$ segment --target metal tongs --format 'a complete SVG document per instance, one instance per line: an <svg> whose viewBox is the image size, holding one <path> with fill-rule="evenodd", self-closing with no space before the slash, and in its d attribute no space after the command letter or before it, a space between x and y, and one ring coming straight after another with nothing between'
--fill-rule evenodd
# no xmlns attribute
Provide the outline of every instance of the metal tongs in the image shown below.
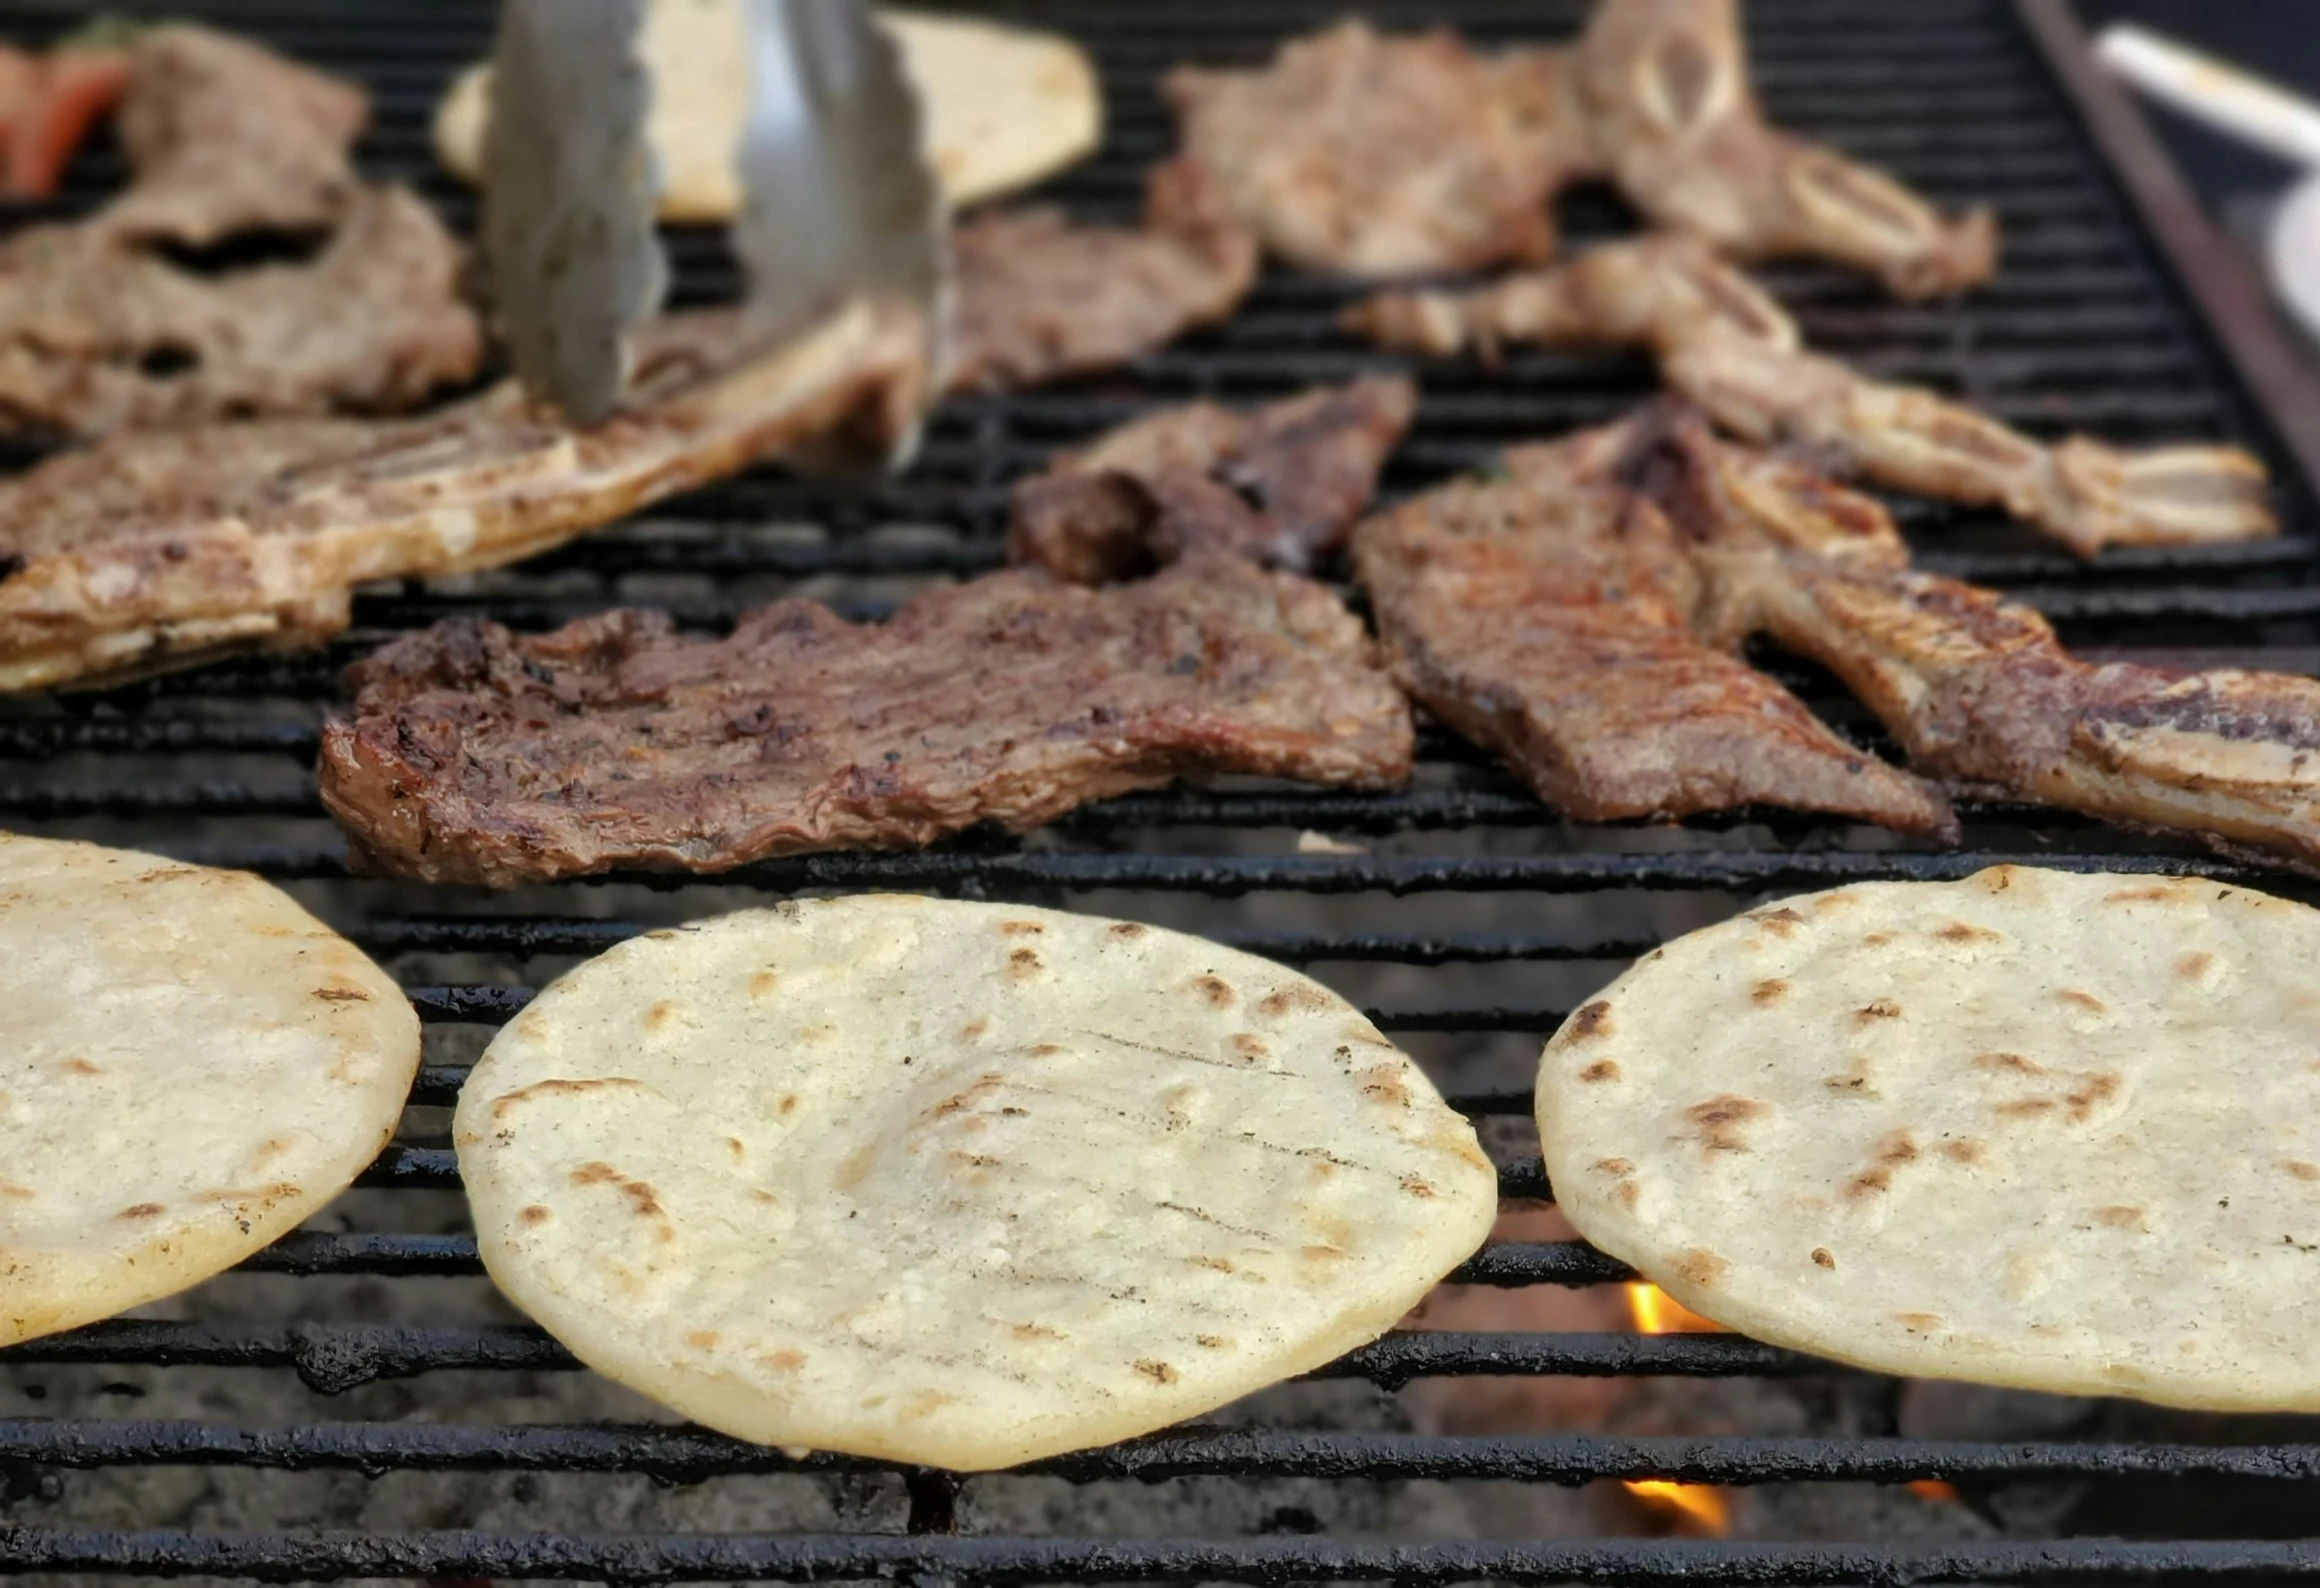
<svg viewBox="0 0 2320 1588"><path fill-rule="evenodd" d="M586 426L618 410L627 372L629 332L659 309L668 274L655 226L657 179L645 125L654 93L685 94L685 82L651 82L638 48L646 0L501 0L486 158L483 234L495 295L517 373L530 393ZM729 235L748 279L743 321L746 339L776 345L802 334L852 297L899 301L914 310L927 338L927 369L936 372L945 343L947 265L940 188L923 152L921 107L893 42L859 0L744 0L751 103L735 155L744 202Z"/></svg>

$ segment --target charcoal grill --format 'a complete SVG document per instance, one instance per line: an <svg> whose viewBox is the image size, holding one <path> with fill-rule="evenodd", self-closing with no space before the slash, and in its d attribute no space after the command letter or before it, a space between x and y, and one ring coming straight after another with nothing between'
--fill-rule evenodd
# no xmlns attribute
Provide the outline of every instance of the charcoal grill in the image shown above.
<svg viewBox="0 0 2320 1588"><path fill-rule="evenodd" d="M706 627L789 589L872 614L916 586L998 565L1005 484L1051 451L1150 404L1202 396L1254 401L1380 363L1331 330L1346 288L1273 273L1234 322L1088 384L947 405L909 476L864 496L833 497L768 473L746 475L507 573L365 593L354 633L319 657L239 661L104 694L0 703L0 823L142 845L283 878L403 976L430 1029L408 1129L364 1178L371 1225L283 1240L226 1283L272 1299L239 1311L114 1322L0 1353L0 1571L264 1578L1162 1580L1793 1584L2320 1577L2320 1542L2295 1539L2320 1477L2320 1442L2301 1424L2277 1438L1917 1439L1875 1426L1850 1437L1436 1436L1256 1423L1197 1427L1037 1466L1082 1487L1170 1479L1582 1483L1647 1477L1717 1485L2157 1483L2238 1506L2125 1529L2143 1536L1949 1542L1360 1539L1273 1521L1274 1532L1161 1537L957 1529L981 1482L821 1455L800 1461L688 1428L633 1420L553 1425L370 1412L293 1421L28 1414L44 1372L274 1371L327 1394L475 1372L573 1378L571 1358L528 1324L426 1318L425 1305L381 1305L443 1276L480 1289L473 1239L391 1211L457 1185L440 1120L480 1039L559 967L649 927L799 890L911 889L1072 905L1199 930L1319 971L1402 1031L1499 1142L1507 1197L1549 1195L1523 1130L1531 1055L1566 1007L1661 937L1782 891L1866 878L1956 878L1997 860L2228 875L2308 898L2313 885L2020 805L1968 804L1960 848L1920 852L1870 828L1762 811L1662 828L1563 823L1454 738L1429 732L1413 789L1379 796L1237 784L1118 798L1021 841L975 834L925 853L778 860L709 882L623 877L499 896L349 881L310 778L317 726L343 664L391 633L464 611L540 627L622 600L653 600ZM2132 111L2044 53L2074 25L2050 0L1748 0L1758 83L1775 117L1887 166L1944 202L1994 201L2007 229L2003 277L1961 305L1897 305L1837 271L1787 267L1767 273L1814 343L1878 372L1944 386L2033 431L2079 426L2120 442L2217 437L2255 446L2277 470L2288 534L2258 546L2116 552L2090 570L1988 514L1897 503L1925 563L2035 602L2085 651L2312 672L2320 667L2312 418L2238 279L2195 230ZM800 1472L888 1484L903 1501L878 1528L800 1532L199 1526L130 1499L104 1522L44 1520L91 1474L218 1466L296 1473L636 1474L669 1484ZM316 0L223 0L190 8L369 83L379 98L371 168L415 180L459 226L473 223L471 198L433 171L426 120L447 75L487 47L489 9L467 0L347 7ZM1098 53L1112 109L1106 148L1052 190L1083 215L1132 215L1143 171L1171 142L1153 80L1175 60L1251 60L1340 5L1179 0L1165 7L1036 8ZM1432 1376L1863 1377L1731 1336L1403 1332L1323 1371L1391 1388ZM1387 484L1404 493L1517 441L1612 417L1653 389L1643 361L1526 352L1498 372L1428 365L1420 419ZM1581 0L1365 6L1386 24L1452 19L1484 42L1573 32ZM1493 1286L1613 1284L1624 1270L1580 1243L1491 1246L1458 1277ZM735 278L717 239L676 238L680 301L729 296ZM1776 659L1768 665L1868 744L1878 735L1826 677ZM1582 195L1563 206L1575 238L1625 224L1614 200ZM66 214L118 183L116 154L84 155ZM2287 1522L2216 1537L2253 1497ZM34 36L73 18L20 0L19 26ZM331 1283L357 1287L335 1312L298 1299Z"/></svg>

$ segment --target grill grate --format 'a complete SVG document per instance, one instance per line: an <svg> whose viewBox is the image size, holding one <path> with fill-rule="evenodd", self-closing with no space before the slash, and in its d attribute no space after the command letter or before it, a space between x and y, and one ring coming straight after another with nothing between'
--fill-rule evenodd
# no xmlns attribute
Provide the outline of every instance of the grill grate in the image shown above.
<svg viewBox="0 0 2320 1588"><path fill-rule="evenodd" d="M927 854L819 856L765 863L707 882L626 876L497 896L350 880L310 778L317 726L343 664L394 632L470 610L533 627L636 599L712 629L770 596L801 590L870 616L927 582L997 566L1006 483L1059 447L1158 401L1268 398L1382 363L1330 329L1353 288L1272 274L1234 322L1087 385L946 406L909 477L842 500L765 472L745 475L512 571L363 594L354 632L321 656L239 661L103 694L0 703L0 824L163 849L282 877L401 975L428 1024L429 1055L404 1133L363 1179L354 1228L302 1232L247 1263L222 1301L86 1329L0 1354L0 1571L261 1577L833 1578L1654 1583L2094 1581L2320 1576L2320 1544L2203 1537L2195 1525L2150 1542L1367 1541L1345 1536L1104 1537L1090 1525L949 1534L986 1481L901 1473L905 1510L862 1530L588 1532L264 1525L227 1532L141 1496L110 1512L65 1505L87 1475L179 1467L293 1473L625 1474L677 1485L788 1474L895 1482L890 1465L822 1455L799 1460L680 1426L504 1420L434 1420L374 1394L384 1382L495 1372L574 1383L570 1356L528 1324L429 1316L430 1284L482 1290L473 1237L438 1217L457 1176L440 1121L481 1041L562 966L654 926L797 890L899 888L1073 905L1188 928L1319 971L1417 1049L1494 1144L1506 1197L1550 1194L1524 1123L1536 1040L1628 959L1765 894L1868 878L1956 878L2003 859L2223 875L2309 898L2320 887L2013 803L1969 803L1961 848L1922 853L1874 830L1762 811L1668 827L1578 827L1551 816L1468 746L1429 732L1412 789L1379 796L1237 784L1111 800L1019 841L975 833ZM2007 233L2004 277L1962 305L1895 305L1838 271L1781 267L1767 276L1815 344L1881 373L1941 385L2038 432L2081 426L2121 441L2214 437L2282 453L2161 269L2011 9L1996 0L1748 0L1758 82L1776 119L1883 163L1942 202L1994 201ZM2170 1481L2309 1504L2320 1448L2301 1424L2261 1438L1922 1439L1897 1437L1889 1410L1848 1437L1433 1436L1264 1422L1188 1428L1031 1468L1078 1485L1181 1480L1503 1480L1550 1486L1645 1478L1741 1485ZM2047 611L2072 643L2110 656L2320 670L2320 513L2283 468L2284 538L2257 546L2118 552L2090 571L1990 515L1913 501L1895 504L1926 566L2001 587ZM434 172L425 130L435 94L488 44L489 9L461 0L355 8L308 0L215 0L192 9L370 83L379 97L371 169L412 179L462 228L473 200ZM1102 64L1113 119L1104 153L1052 185L1081 214L1125 217L1171 136L1152 81L1176 60L1252 61L1338 5L1182 0L1165 8L1020 7L1086 41ZM1730 1336L1399 1332L1315 1375L1391 1388L1465 1376L1797 1381L1889 1403L1900 1387ZM1429 365L1419 423L1387 476L1391 496L1478 462L1499 446L1614 416L1653 389L1643 361L1518 352L1499 373ZM358 1410L325 1418L29 1416L51 1374L144 1375L147 1387L221 1368L287 1375ZM1627 1271L1576 1241L1502 1241L1455 1277L1494 1287L1615 1284ZM1455 20L1485 43L1575 31L1581 0L1368 5L1384 25ZM734 273L717 238L676 237L679 302L729 296ZM1775 672L1867 744L1881 739L1823 674L1775 661ZM1575 241L1624 224L1615 201L1581 194L1563 206ZM117 153L84 156L66 214L118 183ZM62 2L28 11L27 32L78 20ZM1360 847L1307 853L1306 830Z"/></svg>

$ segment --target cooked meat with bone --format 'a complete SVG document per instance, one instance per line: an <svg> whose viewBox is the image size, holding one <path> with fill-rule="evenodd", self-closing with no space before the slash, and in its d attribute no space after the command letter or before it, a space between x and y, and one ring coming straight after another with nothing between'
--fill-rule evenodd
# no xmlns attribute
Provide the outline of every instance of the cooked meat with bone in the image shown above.
<svg viewBox="0 0 2320 1588"><path fill-rule="evenodd" d="M1722 251L1744 259L1809 254L1875 273L1896 296L1915 298L1958 291L1990 279L1996 264L1996 228L1987 209L1947 220L1906 188L1824 147L1776 131L1766 123L1749 78L1735 0L1601 0L1577 52L1577 81L1593 143L1624 194L1654 224L1698 234Z"/></svg>
<svg viewBox="0 0 2320 1588"><path fill-rule="evenodd" d="M1155 350L1186 332L1229 317L1255 283L1257 247L1247 232L1220 217L1198 174L1176 167L1155 174L1141 227L1076 224L1051 207L992 212L959 225L952 238L955 297L952 353L947 384L953 391L1006 390L1115 367Z"/></svg>
<svg viewBox="0 0 2320 1588"><path fill-rule="evenodd" d="M1776 301L1699 239L1679 233L1661 233L1597 246L1566 263L1513 274L1476 289L1391 291L1377 294L1345 311L1343 327L1393 351L1447 358L1471 348L1490 360L1507 344L1536 344L1560 348L1646 349L1664 353L1712 324L1776 348L1793 349L1800 342L1795 324Z"/></svg>
<svg viewBox="0 0 2320 1588"><path fill-rule="evenodd" d="M769 457L822 452L852 424L889 434L908 422L924 373L910 325L856 305L795 344L773 352L746 342L731 311L670 316L641 334L631 391L622 411L603 425L578 433L530 409L511 381L434 416L399 420L286 420L123 435L0 483L0 691L152 671L230 649L313 645L346 627L351 588L365 581L499 566L551 547L661 498Z"/></svg>
<svg viewBox="0 0 2320 1588"><path fill-rule="evenodd" d="M135 177L129 189L103 214L104 226L117 236L140 240L163 239L202 249L241 231L312 232L333 226L359 187L348 153L368 117L367 95L357 85L304 68L258 45L205 27L179 24L144 30L130 47L130 83L118 116L118 135Z"/></svg>
<svg viewBox="0 0 2320 1588"><path fill-rule="evenodd" d="M1040 565L1074 582L1097 583L1136 576L1190 554L1211 550L1238 552L1268 564L1305 570L1316 556L1336 549L1374 494L1381 467L1415 415L1417 394L1406 378L1369 377L1244 411L1204 401L1159 411L1120 426L1084 449L1061 455L1043 473L1017 483L1011 496L1010 561Z"/></svg>
<svg viewBox="0 0 2320 1588"><path fill-rule="evenodd" d="M1683 236L1653 236L1601 246L1574 260L1471 291L1383 293L1347 312L1346 325L1393 349L1438 354L1524 341L1567 347L1633 346L1657 352L1667 384L1702 407L1722 428L1753 443L1799 443L1821 466L1891 487L1970 504L2000 506L2087 557L2110 545L2187 544L2250 539L2276 533L2261 463L2237 448L2197 445L2127 451L2076 436L2048 446L1923 388L1870 380L1829 358L1803 351L1787 314L1740 272Z"/></svg>
<svg viewBox="0 0 2320 1588"><path fill-rule="evenodd" d="M1192 559L1143 582L1092 591L1029 569L1003 572L919 596L883 625L851 625L813 601L785 600L749 616L729 639L683 639L657 614L613 611L535 639L477 622L453 622L397 641L353 670L354 716L325 730L322 794L368 865L402 876L497 886L632 866L714 871L769 857L843 847L915 847L986 820L1025 829L1093 800L1202 773L1250 773L1369 788L1396 787L1410 774L1414 739L1406 705L1374 662L1360 623L1321 586L1229 556Z"/></svg>
<svg viewBox="0 0 2320 1588"><path fill-rule="evenodd" d="M0 425L97 435L127 428L246 416L405 409L475 372L483 350L479 322L459 295L460 247L410 190L359 184L347 156L367 114L363 93L242 41L193 26L168 26L139 35L119 122L136 180L115 202L84 221L28 228L0 244ZM278 241L286 235L319 251L297 262L202 268L167 250Z"/></svg>
<svg viewBox="0 0 2320 1588"><path fill-rule="evenodd" d="M1729 645L1757 632L1835 672L1907 750L1913 769L1959 788L2002 793L2130 825L2189 833L2229 852L2260 851L2320 869L2320 681L2234 669L2195 674L2123 663L2096 666L2072 658L2041 614L1986 590L1894 565L1816 555L1768 526L1756 503L1726 488L1730 452L1700 432L1662 453L1671 462L1647 487L1674 520L1706 588L1694 618L1705 639Z"/></svg>
<svg viewBox="0 0 2320 1588"><path fill-rule="evenodd" d="M35 228L0 244L0 424L92 434L221 418L344 410L393 411L417 406L444 383L472 375L483 350L478 319L459 297L460 249L416 195L400 187L361 190L347 204L326 246L309 262L261 265L216 276L194 274L160 253L123 246L107 230L85 224Z"/></svg>
<svg viewBox="0 0 2320 1588"><path fill-rule="evenodd" d="M1982 589L1913 571L1885 510L1789 459L1716 440L1700 417L1666 405L1621 425L1507 453L1503 481L1452 484L1359 526L1354 551L1398 677L1437 716L1508 759L1547 800L1584 819L1691 812L1757 801L1866 816L1906 830L1944 832L1947 814L1932 791L1876 761L1840 773L1850 752L1793 699L1731 654L1759 633L1837 673L1908 751L1913 770L1967 792L2005 794L2320 870L2320 680L2233 670L2200 673L2076 660L2037 613Z"/></svg>
<svg viewBox="0 0 2320 1588"><path fill-rule="evenodd" d="M1480 267L1550 257L1555 241L1549 202L1558 187L1593 163L1561 53L1536 49L1481 56L1448 30L1388 37L1353 19L1284 45L1269 65L1255 70L1176 69L1162 87L1182 126L1183 160L1217 183L1232 214L1257 233L1270 253L1299 267L1367 278Z"/></svg>
<svg viewBox="0 0 2320 1588"><path fill-rule="evenodd" d="M1652 504L1617 485L1612 468L1633 441L1630 426L1508 454L1506 479L1452 483L1360 525L1353 555L1398 681L1436 717L1500 756L1546 801L1580 820L1670 818L1761 803L1832 812L1926 834L1951 831L1949 809L1936 791L1838 738L1777 683L1695 637L1691 623L1701 593L1673 526ZM1793 533L1807 543L1843 545L1850 560L1892 561L1898 539L1863 531L1860 504L1843 491L1794 492L1769 460L1742 488L1770 494L1800 520Z"/></svg>
<svg viewBox="0 0 2320 1588"><path fill-rule="evenodd" d="M1668 385L1699 403L1723 428L1748 441L1800 443L1822 465L1884 485L1963 503L2001 506L2088 558L2110 545L2175 545L2247 540L2276 534L2263 465L2240 448L2187 444L2128 452L2078 435L2047 446L1923 388L1870 380L1834 360L1712 330L1681 340L1661 361Z"/></svg>

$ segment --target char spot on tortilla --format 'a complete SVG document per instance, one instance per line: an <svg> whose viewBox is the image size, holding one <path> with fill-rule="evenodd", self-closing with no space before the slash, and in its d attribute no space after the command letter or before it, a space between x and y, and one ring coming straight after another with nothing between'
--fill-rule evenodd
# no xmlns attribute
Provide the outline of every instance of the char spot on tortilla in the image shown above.
<svg viewBox="0 0 2320 1588"><path fill-rule="evenodd" d="M1574 1039L1591 1039L1610 1035L1612 1028L1612 1007L1607 1000L1596 1000L1583 1006L1572 1016L1568 1029Z"/></svg>

